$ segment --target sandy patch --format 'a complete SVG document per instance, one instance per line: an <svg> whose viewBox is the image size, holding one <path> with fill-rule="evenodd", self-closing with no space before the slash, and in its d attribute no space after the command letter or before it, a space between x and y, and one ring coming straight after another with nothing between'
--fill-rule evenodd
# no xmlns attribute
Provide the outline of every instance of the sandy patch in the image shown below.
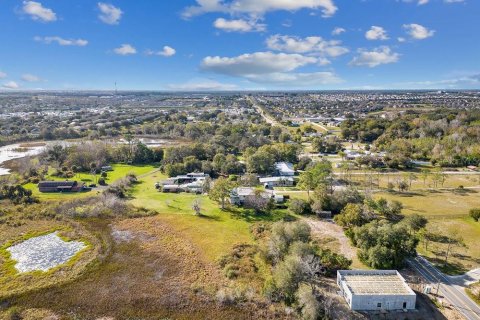
<svg viewBox="0 0 480 320"><path fill-rule="evenodd" d="M16 261L15 268L21 273L35 271L47 271L59 265L66 263L80 251L86 247L84 243L75 241L66 242L58 236L57 232L32 238L13 246L7 248L11 256L11 259Z"/></svg>

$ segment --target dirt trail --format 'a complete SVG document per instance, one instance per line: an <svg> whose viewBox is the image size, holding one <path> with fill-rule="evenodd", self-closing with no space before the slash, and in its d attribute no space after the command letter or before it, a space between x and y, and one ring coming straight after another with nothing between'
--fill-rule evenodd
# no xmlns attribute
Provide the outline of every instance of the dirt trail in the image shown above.
<svg viewBox="0 0 480 320"><path fill-rule="evenodd" d="M340 252L349 259L353 259L356 255L356 248L352 247L348 239L345 235L342 228L334 223L332 220L320 220L313 218L304 218L304 221L308 223L312 230L313 236L326 237L324 236L331 237L337 239L340 245Z"/></svg>

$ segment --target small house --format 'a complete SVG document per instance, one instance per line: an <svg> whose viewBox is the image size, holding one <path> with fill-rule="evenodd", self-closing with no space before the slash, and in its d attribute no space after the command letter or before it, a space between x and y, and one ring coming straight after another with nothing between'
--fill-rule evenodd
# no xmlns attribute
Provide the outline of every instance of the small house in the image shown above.
<svg viewBox="0 0 480 320"><path fill-rule="evenodd" d="M281 176L279 177L270 177L260 178L259 180L262 185L267 189L271 189L275 187L289 187L294 185L294 179L293 177L285 176Z"/></svg>
<svg viewBox="0 0 480 320"><path fill-rule="evenodd" d="M44 193L53 192L79 192L85 190L85 186L83 182L71 181L43 181L38 183L38 187L40 192Z"/></svg>
<svg viewBox="0 0 480 320"><path fill-rule="evenodd" d="M277 162L279 163L275 163L275 170L278 176L293 176L295 175L295 171L292 163L284 162Z"/></svg>

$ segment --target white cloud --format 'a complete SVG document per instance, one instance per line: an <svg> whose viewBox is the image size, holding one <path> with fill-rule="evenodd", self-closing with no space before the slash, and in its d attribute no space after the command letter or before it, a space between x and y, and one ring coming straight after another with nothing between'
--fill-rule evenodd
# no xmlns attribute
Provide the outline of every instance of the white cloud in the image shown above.
<svg viewBox="0 0 480 320"><path fill-rule="evenodd" d="M14 81L10 81L5 83L2 86L3 88L8 89L17 89L21 87Z"/></svg>
<svg viewBox="0 0 480 320"><path fill-rule="evenodd" d="M365 34L366 39L371 40L387 40L389 39L388 35L386 31L383 27L377 26L372 26Z"/></svg>
<svg viewBox="0 0 480 320"><path fill-rule="evenodd" d="M266 30L266 25L257 23L258 22L254 20L246 21L248 20L239 19L227 20L223 18L218 18L214 23L214 27L221 30L228 32L262 32Z"/></svg>
<svg viewBox="0 0 480 320"><path fill-rule="evenodd" d="M314 57L296 54L265 52L255 52L257 53L245 54L235 57L205 57L201 65L202 70L230 76L243 78L256 83L270 84L278 86L297 87L304 87L308 86L329 84L341 82L342 80L332 72L295 73L295 70L306 65L322 63L322 59Z"/></svg>
<svg viewBox="0 0 480 320"><path fill-rule="evenodd" d="M329 17L334 15L338 8L334 4L333 0L230 0L226 1L218 0L196 0L197 5L188 7L184 10L183 15L186 18L210 12L220 12L234 14L247 14L258 17L263 15L268 12L281 10L292 11L303 9L322 10L323 17Z"/></svg>
<svg viewBox="0 0 480 320"><path fill-rule="evenodd" d="M433 36L435 32L434 30L430 30L423 26L418 24L413 23L411 24L404 24L403 27L411 38L418 40L422 40Z"/></svg>
<svg viewBox="0 0 480 320"><path fill-rule="evenodd" d="M466 1L464 0L444 0L445 3L463 3Z"/></svg>
<svg viewBox="0 0 480 320"><path fill-rule="evenodd" d="M332 32L332 35L339 35L346 32L346 29L340 27L336 27Z"/></svg>
<svg viewBox="0 0 480 320"><path fill-rule="evenodd" d="M0 79L6 78L7 76L8 75L4 72L0 71Z"/></svg>
<svg viewBox="0 0 480 320"><path fill-rule="evenodd" d="M203 59L201 66L203 70L211 71L216 73L234 76L246 76L258 74L267 74L279 72L288 72L309 64L317 63L316 57L309 57L298 54L275 53L269 52L257 52L250 54L244 54L233 58L216 56L215 57L209 56Z"/></svg>
<svg viewBox="0 0 480 320"><path fill-rule="evenodd" d="M38 76L30 74L26 74L22 75L21 79L26 82L37 82L41 81L41 77L40 79Z"/></svg>
<svg viewBox="0 0 480 320"><path fill-rule="evenodd" d="M403 37L399 37L397 38L398 42L401 42L402 43L406 41L407 40Z"/></svg>
<svg viewBox="0 0 480 320"><path fill-rule="evenodd" d="M409 3L416 2L417 4L417 5L421 6L419 5L424 5L429 3L429 0L401 0L404 2Z"/></svg>
<svg viewBox="0 0 480 320"><path fill-rule="evenodd" d="M52 10L48 8L43 7L43 6L40 2L30 1L23 1L23 7L22 9L23 13L27 14L32 18L30 19L38 21L49 22L56 21L57 19L56 13Z"/></svg>
<svg viewBox="0 0 480 320"><path fill-rule="evenodd" d="M168 85L168 89L179 91L230 91L238 89L238 85L221 83L216 81L199 79L200 80L196 80L190 81L186 83L180 84L172 84Z"/></svg>
<svg viewBox="0 0 480 320"><path fill-rule="evenodd" d="M50 44L54 42L62 46L86 46L88 43L88 41L83 39L65 39L57 36L41 37L38 36L33 38L35 41L42 42L46 44Z"/></svg>
<svg viewBox="0 0 480 320"><path fill-rule="evenodd" d="M341 41L335 40L325 40L320 37L314 36L303 38L285 35L274 35L269 37L266 42L269 49L279 51L283 51L291 53L316 53L326 57L337 57L349 52L349 50L341 45Z"/></svg>
<svg viewBox="0 0 480 320"><path fill-rule="evenodd" d="M170 57L175 55L176 54L176 50L173 48L169 46L164 46L162 50L161 51L157 51L147 50L146 53L148 55L157 55L166 57Z"/></svg>
<svg viewBox="0 0 480 320"><path fill-rule="evenodd" d="M99 2L98 7L101 13L99 14L98 18L103 22L107 24L114 25L119 24L119 22L123 14L123 11L119 8L107 3Z"/></svg>
<svg viewBox="0 0 480 320"><path fill-rule="evenodd" d="M388 64L397 62L399 60L400 54L394 52L387 46L381 46L383 47L376 48L370 51L363 49L358 49L358 56L354 57L350 64L354 66L362 66L375 67L384 64Z"/></svg>
<svg viewBox="0 0 480 320"><path fill-rule="evenodd" d="M336 73L330 72L315 72L311 73L275 73L260 75L251 75L248 79L254 82L279 86L292 87L307 87L340 83L344 81L335 74Z"/></svg>
<svg viewBox="0 0 480 320"><path fill-rule="evenodd" d="M137 53L137 50L132 45L128 44L122 44L119 48L115 48L114 51L116 54L125 56L128 55L133 55Z"/></svg>

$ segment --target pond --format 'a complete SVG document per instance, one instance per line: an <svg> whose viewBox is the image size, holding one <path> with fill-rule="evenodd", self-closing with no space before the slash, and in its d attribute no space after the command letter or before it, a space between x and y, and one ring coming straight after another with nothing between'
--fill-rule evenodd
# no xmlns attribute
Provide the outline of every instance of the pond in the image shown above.
<svg viewBox="0 0 480 320"><path fill-rule="evenodd" d="M8 248L7 249L11 256L12 260L16 261L15 267L18 272L22 273L34 271L47 271L55 267L63 264L67 262L86 246L83 242L75 241L65 241L59 237L57 232L32 238Z"/></svg>
<svg viewBox="0 0 480 320"><path fill-rule="evenodd" d="M46 148L46 144L33 144L25 146L21 144L14 144L0 147L0 175L7 175L11 172L9 169L2 166L5 162L11 160L18 159L29 156L34 156L39 154Z"/></svg>

